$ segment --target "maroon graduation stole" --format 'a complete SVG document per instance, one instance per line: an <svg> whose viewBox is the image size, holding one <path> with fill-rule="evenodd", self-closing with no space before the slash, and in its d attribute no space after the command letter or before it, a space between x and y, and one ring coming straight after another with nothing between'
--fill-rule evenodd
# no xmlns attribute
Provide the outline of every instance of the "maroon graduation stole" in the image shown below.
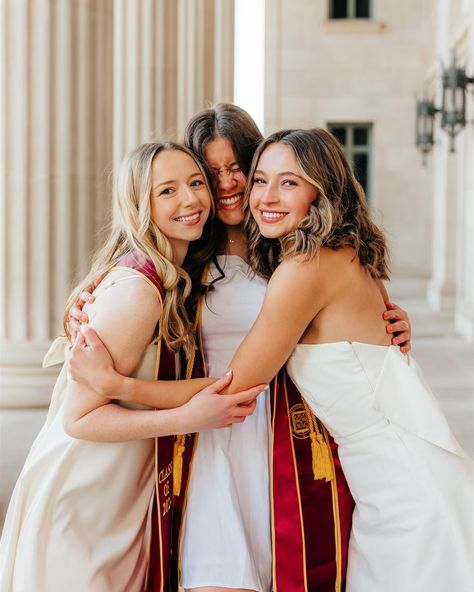
<svg viewBox="0 0 474 592"><path fill-rule="evenodd" d="M271 409L273 440L272 445L271 478L273 575L273 592L344 592L348 546L354 503L341 467L337 452L337 446L322 424L312 413L283 368L271 384ZM175 465L180 468L175 473L174 491L171 590L177 591L179 583L179 555L186 510L189 481L198 434L177 436L175 447ZM206 371L200 327L202 297L196 315L196 326L199 339L199 350L187 366L186 378L206 376Z"/></svg>
<svg viewBox="0 0 474 592"><path fill-rule="evenodd" d="M169 578L170 572L170 560L172 513L172 490L173 468L174 436L155 438L155 496L153 505L151 542L149 552L149 565L145 590L149 592L167 592L171 591ZM162 305L165 295L165 291L153 263L142 254L138 252L133 252L122 258L113 269L130 269L139 274L156 289ZM155 380L176 380L175 354L163 344L160 337L157 350L157 357L155 369Z"/></svg>
<svg viewBox="0 0 474 592"><path fill-rule="evenodd" d="M339 461L336 444L320 421L312 413L283 368L272 382L271 389L272 447L271 498L272 502L273 592L339 592L344 590L348 547L354 503Z"/></svg>

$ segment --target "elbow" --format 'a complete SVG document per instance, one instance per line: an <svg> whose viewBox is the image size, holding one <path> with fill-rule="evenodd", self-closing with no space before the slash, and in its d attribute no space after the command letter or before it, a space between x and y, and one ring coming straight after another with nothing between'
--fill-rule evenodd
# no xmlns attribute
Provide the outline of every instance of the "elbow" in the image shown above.
<svg viewBox="0 0 474 592"><path fill-rule="evenodd" d="M65 414L63 417L62 423L63 429L66 434L72 438L79 439L83 439L83 435L81 430L79 420L69 415Z"/></svg>

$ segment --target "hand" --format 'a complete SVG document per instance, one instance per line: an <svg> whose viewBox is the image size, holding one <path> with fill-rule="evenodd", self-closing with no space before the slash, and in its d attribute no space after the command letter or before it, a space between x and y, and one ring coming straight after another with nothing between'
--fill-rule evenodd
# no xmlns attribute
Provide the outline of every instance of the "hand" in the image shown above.
<svg viewBox="0 0 474 592"><path fill-rule="evenodd" d="M85 290L80 294L78 299L69 311L69 315L68 328L73 340L75 340L79 333L80 329L82 323L89 323L88 315L83 312L83 308L86 303L91 303L95 301L95 297L92 292L101 282L106 275L102 275L95 280L92 286Z"/></svg>
<svg viewBox="0 0 474 592"><path fill-rule="evenodd" d="M254 412L256 404L256 397L267 386L262 384L238 393L221 396L219 393L232 382L232 373L230 372L198 393L187 403L180 408L182 410L183 428L182 433L189 433L230 426L235 423L241 423Z"/></svg>
<svg viewBox="0 0 474 592"><path fill-rule="evenodd" d="M120 399L119 392L118 381L123 377L115 371L112 358L109 352L95 331L87 325L81 325L80 330L70 351L68 374L71 379L85 385L100 395L111 398Z"/></svg>
<svg viewBox="0 0 474 592"><path fill-rule="evenodd" d="M390 321L390 324L386 326L387 333L392 334L392 345L397 345L400 347L400 351L405 354L411 350L411 324L407 312L394 303L387 301L386 304L387 311L383 312L383 318Z"/></svg>

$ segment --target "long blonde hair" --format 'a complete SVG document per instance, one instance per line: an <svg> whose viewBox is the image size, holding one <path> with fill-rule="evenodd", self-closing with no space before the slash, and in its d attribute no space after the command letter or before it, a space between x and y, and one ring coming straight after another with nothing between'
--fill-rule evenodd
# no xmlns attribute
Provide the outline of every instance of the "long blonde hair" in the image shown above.
<svg viewBox="0 0 474 592"><path fill-rule="evenodd" d="M113 217L109 237L94 257L90 272L73 290L67 302L63 321L66 334L70 337L68 329L69 312L83 290L89 288L97 278L107 273L126 255L138 252L151 261L154 266L166 292L160 321L162 337L169 348L176 351L181 345L189 356L195 348L194 336L184 303L191 290L191 282L187 273L180 267L173 263L173 252L170 242L153 221L151 217L150 199L152 186L151 169L154 158L162 151L181 151L192 157L202 174L210 195L211 191L208 178L202 166L193 153L182 145L171 142L155 142L141 145L129 153L120 164L115 180L113 192Z"/></svg>
<svg viewBox="0 0 474 592"><path fill-rule="evenodd" d="M308 130L286 130L270 135L258 148L252 164L245 197L246 211L245 225L249 242L249 261L254 270L264 277L269 278L281 260L298 254L308 259L317 256L322 246L335 249L345 246L352 247L362 263L373 277L379 279L388 279L388 250L384 234L370 218L366 196L336 138L325 129L316 128ZM266 238L262 236L248 206L254 175L260 156L269 145L280 142L292 149L304 177L315 189L315 198L307 215L296 229L280 240Z"/></svg>

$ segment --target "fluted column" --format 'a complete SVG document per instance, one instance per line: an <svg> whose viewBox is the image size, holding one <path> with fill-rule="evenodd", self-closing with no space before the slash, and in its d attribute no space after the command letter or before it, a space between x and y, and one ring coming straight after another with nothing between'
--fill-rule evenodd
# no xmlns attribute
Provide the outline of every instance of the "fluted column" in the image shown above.
<svg viewBox="0 0 474 592"><path fill-rule="evenodd" d="M218 101L232 101L233 89L233 28L234 18L233 14L234 4L233 0L178 0L178 44L177 125L179 135L183 131L187 121L196 112Z"/></svg>
<svg viewBox="0 0 474 592"><path fill-rule="evenodd" d="M62 313L75 276L82 276L86 272L109 198L101 181L111 162L111 80L112 0L80 0L1 0L0 36L2 43L3 86L1 112L7 114L1 125L1 148L0 152L2 229L0 258L1 292L0 333L0 403L7 406L42 405L48 400L56 371L41 370L40 363L49 343L61 330Z"/></svg>
<svg viewBox="0 0 474 592"><path fill-rule="evenodd" d="M140 143L159 138L174 138L176 125L176 48L177 6L175 1L165 0L116 0L114 4L114 161L117 165L125 154Z"/></svg>
<svg viewBox="0 0 474 592"><path fill-rule="evenodd" d="M433 157L434 180L433 189L433 227L432 250L432 275L428 289L428 298L433 307L437 310L454 310L456 297L456 235L457 183L456 156L449 153L447 136L440 128L438 120L436 133L439 141L435 146ZM437 32L436 39L437 55L441 56L444 62L448 63L451 58L450 51L449 28L449 0L437 0ZM441 104L441 88L437 88L436 104Z"/></svg>

